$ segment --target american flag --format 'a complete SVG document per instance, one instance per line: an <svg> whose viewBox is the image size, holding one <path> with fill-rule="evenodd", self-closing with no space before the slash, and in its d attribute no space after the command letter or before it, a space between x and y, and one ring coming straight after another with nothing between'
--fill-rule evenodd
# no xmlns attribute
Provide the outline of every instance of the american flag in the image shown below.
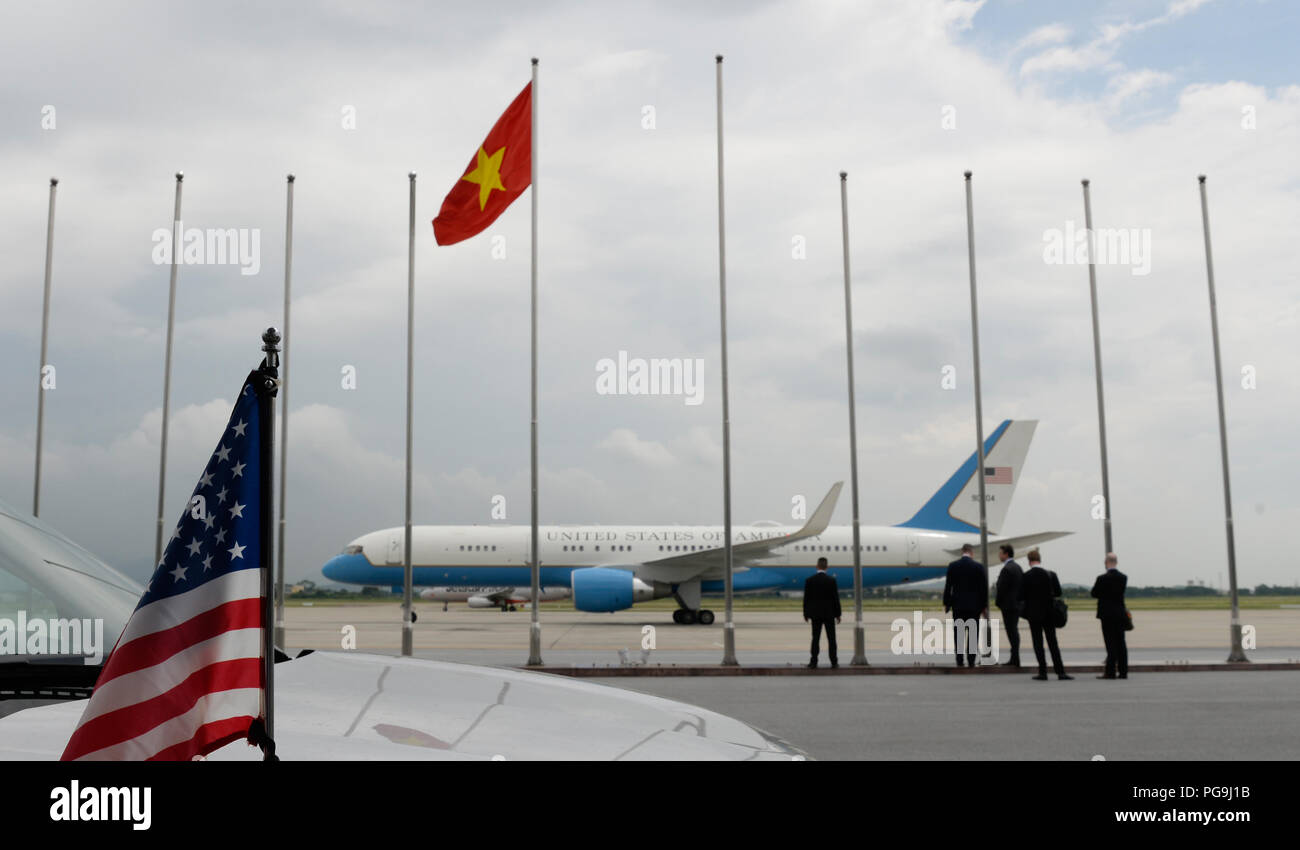
<svg viewBox="0 0 1300 850"><path fill-rule="evenodd" d="M247 378L221 440L210 459L138 605L107 660L81 718L62 755L62 760L189 760L247 736L252 722L261 715L264 685L260 506L260 409L254 382L263 378L255 371Z"/></svg>
<svg viewBox="0 0 1300 850"><path fill-rule="evenodd" d="M1005 484L1010 485L1012 482L1012 467L985 467L985 483L990 484Z"/></svg>

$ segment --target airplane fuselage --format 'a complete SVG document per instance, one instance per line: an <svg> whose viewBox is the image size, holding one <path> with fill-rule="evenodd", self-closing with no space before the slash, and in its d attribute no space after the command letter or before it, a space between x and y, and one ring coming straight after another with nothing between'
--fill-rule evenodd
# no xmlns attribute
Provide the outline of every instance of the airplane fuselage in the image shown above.
<svg viewBox="0 0 1300 850"><path fill-rule="evenodd" d="M723 529L718 526L582 526L540 526L540 585L569 587L573 570L595 567L635 570L641 563L722 547ZM531 581L529 566L529 528L520 526L417 526L412 529L413 584L426 587L483 586L527 586ZM893 585L942 577L954 556L950 551L965 542L978 542L978 535L885 526L863 526L860 530L864 587ZM760 559L734 558L733 588L738 592L801 588L821 557L827 557L831 572L845 589L853 587L852 529L848 526L828 527L821 535L789 544ZM324 565L325 577L341 582L377 586L401 586L403 579L404 531L398 528L372 532L353 541L343 553ZM784 537L798 530L793 526L733 526L733 545L760 539ZM722 580L703 581L703 592L721 592Z"/></svg>

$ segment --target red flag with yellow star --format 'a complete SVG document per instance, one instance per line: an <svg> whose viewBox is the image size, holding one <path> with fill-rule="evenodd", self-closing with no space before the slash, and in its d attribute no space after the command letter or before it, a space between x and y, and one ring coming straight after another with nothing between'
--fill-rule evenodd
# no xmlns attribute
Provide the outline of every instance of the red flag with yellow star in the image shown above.
<svg viewBox="0 0 1300 850"><path fill-rule="evenodd" d="M472 237L488 227L531 183L531 150L532 86L530 82L513 101L492 128L460 178L448 193L432 225L438 245L450 245Z"/></svg>

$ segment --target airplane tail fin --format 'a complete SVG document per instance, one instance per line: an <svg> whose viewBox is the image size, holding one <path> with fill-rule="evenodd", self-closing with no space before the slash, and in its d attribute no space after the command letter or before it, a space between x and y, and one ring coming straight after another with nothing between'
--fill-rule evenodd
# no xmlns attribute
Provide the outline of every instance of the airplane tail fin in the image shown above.
<svg viewBox="0 0 1300 850"><path fill-rule="evenodd" d="M985 485L986 523L990 534L997 534L1003 526L1037 424L1036 420L1005 420L986 438L984 480ZM944 531L979 532L978 480L976 476L977 454L973 452L963 465L926 503L915 515L899 526Z"/></svg>

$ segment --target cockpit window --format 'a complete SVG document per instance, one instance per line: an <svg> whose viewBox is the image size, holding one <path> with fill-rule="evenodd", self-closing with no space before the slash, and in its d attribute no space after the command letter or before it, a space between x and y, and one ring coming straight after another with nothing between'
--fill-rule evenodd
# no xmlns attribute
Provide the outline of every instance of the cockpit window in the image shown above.
<svg viewBox="0 0 1300 850"><path fill-rule="evenodd" d="M351 544L345 547L342 554L347 555L354 555L362 553L363 549L362 545Z"/></svg>

